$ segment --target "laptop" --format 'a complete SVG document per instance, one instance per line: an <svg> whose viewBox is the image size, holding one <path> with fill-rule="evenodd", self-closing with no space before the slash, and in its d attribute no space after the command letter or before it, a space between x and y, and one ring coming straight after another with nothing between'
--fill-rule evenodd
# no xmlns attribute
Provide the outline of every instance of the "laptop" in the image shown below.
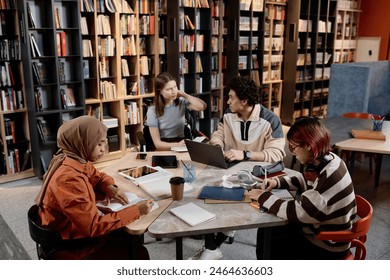
<svg viewBox="0 0 390 280"><path fill-rule="evenodd" d="M204 143L201 143L185 139L185 143L187 147L190 157L192 161L198 162L209 165L226 169L240 162L241 161L227 161L224 156L222 149L218 146L213 145Z"/></svg>

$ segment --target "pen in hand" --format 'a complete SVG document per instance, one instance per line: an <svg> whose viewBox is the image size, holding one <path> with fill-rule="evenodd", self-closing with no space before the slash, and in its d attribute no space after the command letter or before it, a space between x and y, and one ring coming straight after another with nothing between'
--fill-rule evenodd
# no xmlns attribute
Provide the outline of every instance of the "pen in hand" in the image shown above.
<svg viewBox="0 0 390 280"><path fill-rule="evenodd" d="M267 179L267 169L264 169L264 174L265 172L264 177L264 183L262 189L265 190L266 190L268 182Z"/></svg>

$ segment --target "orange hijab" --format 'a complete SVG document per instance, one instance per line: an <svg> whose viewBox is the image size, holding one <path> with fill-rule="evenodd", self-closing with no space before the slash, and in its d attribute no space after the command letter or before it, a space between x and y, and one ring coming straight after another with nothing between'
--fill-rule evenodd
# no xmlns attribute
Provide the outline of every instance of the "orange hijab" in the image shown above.
<svg viewBox="0 0 390 280"><path fill-rule="evenodd" d="M53 156L47 171L44 175L41 189L35 200L36 203L39 207L42 203L49 181L55 172L61 165L64 160L67 156L73 158L81 163L85 163L90 159L90 155L96 146L107 134L107 128L105 125L95 118L90 116L82 116L68 121L61 125L57 134L57 146L59 147L59 151Z"/></svg>

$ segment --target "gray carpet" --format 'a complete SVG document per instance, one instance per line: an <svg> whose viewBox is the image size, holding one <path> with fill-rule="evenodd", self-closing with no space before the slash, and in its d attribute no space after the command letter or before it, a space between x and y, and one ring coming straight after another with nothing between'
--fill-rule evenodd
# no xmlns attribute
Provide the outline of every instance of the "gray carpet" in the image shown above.
<svg viewBox="0 0 390 280"><path fill-rule="evenodd" d="M30 259L29 255L22 245L18 239L9 227L1 215L0 216L0 260L25 260Z"/></svg>

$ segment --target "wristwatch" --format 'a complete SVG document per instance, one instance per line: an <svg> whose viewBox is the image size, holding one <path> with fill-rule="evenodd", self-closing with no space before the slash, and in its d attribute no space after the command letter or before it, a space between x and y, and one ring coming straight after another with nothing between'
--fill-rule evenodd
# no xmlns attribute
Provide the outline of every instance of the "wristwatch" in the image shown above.
<svg viewBox="0 0 390 280"><path fill-rule="evenodd" d="M249 151L243 151L244 159L244 160L248 160L251 159L252 155L253 154Z"/></svg>

